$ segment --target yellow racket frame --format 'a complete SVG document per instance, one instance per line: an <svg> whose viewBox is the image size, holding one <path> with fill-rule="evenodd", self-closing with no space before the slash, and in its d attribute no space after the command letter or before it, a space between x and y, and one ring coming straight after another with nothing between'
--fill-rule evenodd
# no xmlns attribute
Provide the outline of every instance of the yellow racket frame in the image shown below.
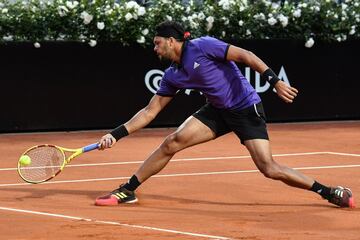
<svg viewBox="0 0 360 240"><path fill-rule="evenodd" d="M43 183L52 179L56 176L61 172L62 172L66 165L70 163L74 158L85 152L91 151L95 149L98 149L99 145L99 143L95 143L89 145L82 148L74 149L66 148L55 145L47 144L43 144L34 146L26 150L20 157L18 162L17 171L20 177L26 182L33 184ZM57 149L62 153L63 157L63 162L58 171L50 177L46 179L39 181L32 181L27 179L22 175L20 170L21 168L21 163L20 161L21 157L25 155L30 151L36 148L40 148L41 147L53 147ZM68 157L66 159L66 155L65 152L73 153Z"/></svg>

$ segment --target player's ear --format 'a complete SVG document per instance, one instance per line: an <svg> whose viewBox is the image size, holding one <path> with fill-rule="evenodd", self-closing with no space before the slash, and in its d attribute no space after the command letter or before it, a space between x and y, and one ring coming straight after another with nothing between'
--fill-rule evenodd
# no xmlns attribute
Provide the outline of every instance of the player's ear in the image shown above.
<svg viewBox="0 0 360 240"><path fill-rule="evenodd" d="M176 41L176 39L172 37L169 37L169 46L172 47L173 47Z"/></svg>

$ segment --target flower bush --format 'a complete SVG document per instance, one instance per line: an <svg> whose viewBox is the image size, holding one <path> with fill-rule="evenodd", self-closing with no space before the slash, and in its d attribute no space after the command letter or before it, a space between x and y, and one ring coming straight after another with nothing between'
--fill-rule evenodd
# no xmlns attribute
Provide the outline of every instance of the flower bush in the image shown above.
<svg viewBox="0 0 360 240"><path fill-rule="evenodd" d="M12 2L5 0L0 0L0 41L4 42L13 41L32 41L40 48L40 41L79 41L86 42L91 46L95 46L100 41L116 41L126 45L137 43L145 46L152 43L154 26L164 20L173 20L181 22L194 37L208 35L220 38L224 40L249 39L302 39L306 47L311 47L316 40L337 41L343 41L360 38L360 5L359 0L345 0L341 1L329 0L278 1L262 0L253 1L241 0L213 0L191 1L187 4L177 1L162 0L154 1L147 7L138 5L135 1L91 0L68 1L64 0L19 0Z"/></svg>

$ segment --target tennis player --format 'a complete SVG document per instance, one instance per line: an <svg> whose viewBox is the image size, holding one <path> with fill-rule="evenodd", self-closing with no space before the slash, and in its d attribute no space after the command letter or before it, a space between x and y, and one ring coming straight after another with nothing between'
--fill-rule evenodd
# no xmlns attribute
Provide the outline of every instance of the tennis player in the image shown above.
<svg viewBox="0 0 360 240"><path fill-rule="evenodd" d="M277 163L272 156L265 120L265 113L259 96L240 71L235 62L244 63L256 71L274 87L278 96L287 103L292 103L298 92L295 88L287 85L260 59L254 53L208 36L189 40L188 34L179 23L167 21L157 25L154 40L154 50L160 59L167 59L173 62L170 67L166 69L159 88L146 107L142 109L127 122L121 125L100 139L100 149L109 148L122 138L148 125L157 115L172 99L180 89L195 89L200 91L207 97L207 103L190 117L173 133L166 137L162 144L148 157L127 183L121 184L119 188L107 194L96 199L95 204L99 206L117 205L123 203L132 203L137 201L135 190L150 177L156 174L164 168L175 153L185 148L212 140L230 132L234 132L249 152L255 164L262 174L268 178L281 181L291 186L312 191L319 194L328 201L340 207L354 207L355 205L351 190L347 188L326 186L295 170Z"/></svg>

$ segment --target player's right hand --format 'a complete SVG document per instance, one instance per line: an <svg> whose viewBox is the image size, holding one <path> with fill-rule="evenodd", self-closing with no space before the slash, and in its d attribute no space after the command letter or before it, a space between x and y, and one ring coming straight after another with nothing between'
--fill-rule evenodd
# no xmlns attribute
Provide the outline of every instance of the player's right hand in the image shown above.
<svg viewBox="0 0 360 240"><path fill-rule="evenodd" d="M107 148L111 148L116 142L116 139L109 133L105 135L100 139L99 144L99 148L97 149L102 150L103 150Z"/></svg>

